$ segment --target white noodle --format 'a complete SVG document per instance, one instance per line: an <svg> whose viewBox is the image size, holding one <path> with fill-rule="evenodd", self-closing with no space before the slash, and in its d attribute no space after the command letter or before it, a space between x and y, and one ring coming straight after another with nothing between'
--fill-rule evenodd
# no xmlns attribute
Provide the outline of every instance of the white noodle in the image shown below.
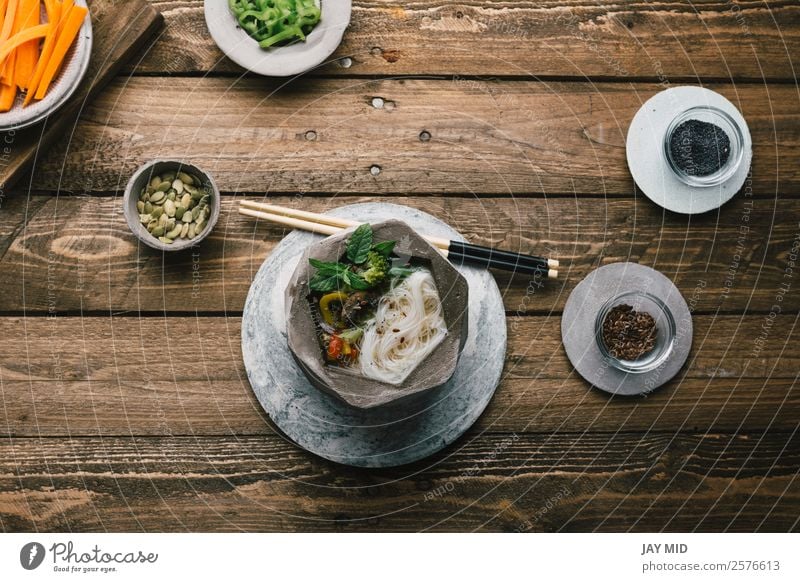
<svg viewBox="0 0 800 582"><path fill-rule="evenodd" d="M423 268L414 272L383 296L379 301L374 319L366 325L360 348L359 363L362 375L376 380L396 385L402 383L415 368L445 337L447 330L442 313L441 302L431 273Z"/></svg>

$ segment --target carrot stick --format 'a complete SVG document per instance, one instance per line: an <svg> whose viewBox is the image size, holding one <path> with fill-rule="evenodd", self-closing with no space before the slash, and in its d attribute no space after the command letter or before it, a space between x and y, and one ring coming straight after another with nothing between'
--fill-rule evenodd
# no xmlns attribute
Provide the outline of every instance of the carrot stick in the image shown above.
<svg viewBox="0 0 800 582"><path fill-rule="evenodd" d="M59 24L61 16L62 3L51 0L46 0L46 5L48 16L48 21L50 28L46 36L38 62L29 84L28 90L23 103L23 107L27 106L33 99L36 91L55 47L57 36L61 28Z"/></svg>
<svg viewBox="0 0 800 582"><path fill-rule="evenodd" d="M4 84L0 84L0 112L6 112L10 110L15 101L17 90L17 86L9 86Z"/></svg>
<svg viewBox="0 0 800 582"><path fill-rule="evenodd" d="M36 99L42 99L45 95L53 78L56 74L81 27L89 9L77 5L73 5L66 15L59 20L63 23L63 27L58 36L55 47L46 67L35 94ZM0 51L0 58L2 54Z"/></svg>
<svg viewBox="0 0 800 582"><path fill-rule="evenodd" d="M39 39L26 42L17 49L17 58L15 66L14 75L17 86L21 89L27 89L31 78L33 74L39 54ZM21 21L20 30L28 29L39 24L40 12L40 0L22 0L19 17Z"/></svg>
<svg viewBox="0 0 800 582"><path fill-rule="evenodd" d="M50 24L40 24L22 31L16 34L1 44L0 45L0 62L4 61L12 51L22 44L31 40L41 38L45 36L50 27Z"/></svg>
<svg viewBox="0 0 800 582"><path fill-rule="evenodd" d="M0 43L4 42L14 34L14 28L16 15L18 4L18 0L7 0L7 4L2 29L0 29ZM0 65L0 81L5 82L8 84L13 84L13 82L7 82L8 80L6 72L6 63L2 62Z"/></svg>

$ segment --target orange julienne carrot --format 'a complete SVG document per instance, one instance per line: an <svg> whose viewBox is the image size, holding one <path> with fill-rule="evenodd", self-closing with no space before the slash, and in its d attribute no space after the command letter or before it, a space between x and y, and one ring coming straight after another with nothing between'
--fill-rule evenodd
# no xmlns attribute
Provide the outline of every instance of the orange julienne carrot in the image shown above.
<svg viewBox="0 0 800 582"><path fill-rule="evenodd" d="M16 34L1 44L0 45L0 62L6 59L12 51L22 44L31 40L41 38L45 36L50 27L50 24L40 24L24 30Z"/></svg>
<svg viewBox="0 0 800 582"><path fill-rule="evenodd" d="M17 91L17 86L9 86L4 84L0 84L0 112L6 112L10 110L14 103Z"/></svg>
<svg viewBox="0 0 800 582"><path fill-rule="evenodd" d="M63 27L58 36L55 47L46 67L41 80L36 90L35 99L42 99L45 95L66 54L79 31L88 12L88 9L77 5L73 5L66 15L61 17L60 22L63 22Z"/></svg>
<svg viewBox="0 0 800 582"><path fill-rule="evenodd" d="M32 76L34 72L39 55L39 40L35 39L25 43L18 48L16 52L17 54L14 75L17 86L21 89L27 89ZM28 29L39 24L40 16L40 0L22 0L20 7L20 15L21 25L20 30Z"/></svg>
<svg viewBox="0 0 800 582"><path fill-rule="evenodd" d="M4 42L13 35L15 22L16 13L18 6L18 0L8 0L7 3L2 29L0 29L0 43ZM0 81L6 82L9 85L13 85L13 80L9 82L6 72L6 63L0 63Z"/></svg>
<svg viewBox="0 0 800 582"><path fill-rule="evenodd" d="M33 100L34 96L51 56L56 43L58 33L60 29L59 23L61 16L61 10L62 6L61 2L56 2L52 0L45 0L50 28L46 36L35 70L29 83L28 90L23 103L23 107L27 106Z"/></svg>

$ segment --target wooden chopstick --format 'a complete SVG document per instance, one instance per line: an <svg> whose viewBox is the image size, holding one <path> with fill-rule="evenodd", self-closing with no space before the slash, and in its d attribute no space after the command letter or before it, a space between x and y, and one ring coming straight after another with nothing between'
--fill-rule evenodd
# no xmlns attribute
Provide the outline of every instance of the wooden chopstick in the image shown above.
<svg viewBox="0 0 800 582"><path fill-rule="evenodd" d="M479 247L436 237L423 236L426 240L438 248L443 255L455 262L474 263L506 270L532 274L539 273L553 279L557 278L559 271L550 267L558 265L558 261L495 250L487 247ZM240 202L239 213L248 216L265 220L295 229L299 229L326 235L332 235L358 224L356 221L263 203L245 200ZM457 246L458 252L450 257L451 243Z"/></svg>

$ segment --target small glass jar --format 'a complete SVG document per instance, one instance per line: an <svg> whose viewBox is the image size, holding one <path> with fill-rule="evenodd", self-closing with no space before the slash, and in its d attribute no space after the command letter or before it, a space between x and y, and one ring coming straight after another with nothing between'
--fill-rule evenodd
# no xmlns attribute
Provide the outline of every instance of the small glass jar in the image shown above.
<svg viewBox="0 0 800 582"><path fill-rule="evenodd" d="M721 184L730 178L738 169L742 162L744 151L744 138L742 130L734 119L726 112L714 107L706 106L697 106L685 110L674 118L666 130L663 143L663 154L668 166L678 179L690 186L697 187L709 187ZM704 175L695 175L685 172L673 157L671 143L673 136L684 121L696 120L713 124L725 133L729 139L730 149L728 159L717 171Z"/></svg>
<svg viewBox="0 0 800 582"><path fill-rule="evenodd" d="M597 345L605 361L615 368L625 372L634 373L642 373L654 370L666 360L672 352L676 336L676 326L674 318L668 307L658 298L644 291L631 291L616 295L606 301L597 314L595 322L595 334ZM603 339L602 328L606 317L612 309L619 305L630 305L634 311L647 313L653 317L656 327L656 333L655 344L651 351L636 360L628 360L620 359L611 354Z"/></svg>

